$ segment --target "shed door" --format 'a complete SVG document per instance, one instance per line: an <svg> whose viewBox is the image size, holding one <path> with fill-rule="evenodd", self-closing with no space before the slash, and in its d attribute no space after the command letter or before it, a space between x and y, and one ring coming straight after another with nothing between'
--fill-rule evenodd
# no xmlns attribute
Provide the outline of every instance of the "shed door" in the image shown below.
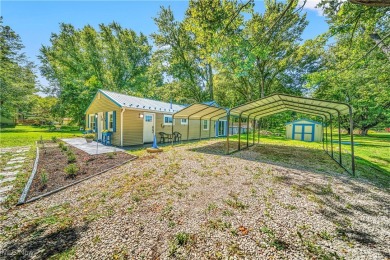
<svg viewBox="0 0 390 260"><path fill-rule="evenodd" d="M293 127L293 138L294 140L309 141L314 141L314 124L294 124Z"/></svg>
<svg viewBox="0 0 390 260"><path fill-rule="evenodd" d="M144 117L143 134L143 139L144 143L148 143L153 142L154 137L155 125L155 114L153 113L144 113Z"/></svg>

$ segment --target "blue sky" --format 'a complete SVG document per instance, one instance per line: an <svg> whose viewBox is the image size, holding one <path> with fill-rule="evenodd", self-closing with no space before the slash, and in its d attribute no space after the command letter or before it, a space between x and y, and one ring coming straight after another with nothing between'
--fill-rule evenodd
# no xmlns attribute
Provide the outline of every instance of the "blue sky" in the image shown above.
<svg viewBox="0 0 390 260"><path fill-rule="evenodd" d="M39 61L37 57L39 50L42 45L49 45L50 34L58 32L59 27L59 23L63 22L73 24L77 29L89 24L96 27L101 23L109 23L116 20L123 27L130 28L137 32L141 32L148 35L157 30L153 20L157 15L161 6L171 6L177 20L181 20L188 6L188 1L22 1L14 0L10 1L4 0L0 2L0 11L4 24L10 26L15 32L19 34L25 47L24 51L31 61L39 66ZM318 10L314 7L318 0L308 0L305 10L309 23L303 35L304 40L313 38L319 34L325 32L328 28L324 18ZM256 9L260 12L264 10L264 5L262 1L255 1ZM47 83L41 79L42 84Z"/></svg>

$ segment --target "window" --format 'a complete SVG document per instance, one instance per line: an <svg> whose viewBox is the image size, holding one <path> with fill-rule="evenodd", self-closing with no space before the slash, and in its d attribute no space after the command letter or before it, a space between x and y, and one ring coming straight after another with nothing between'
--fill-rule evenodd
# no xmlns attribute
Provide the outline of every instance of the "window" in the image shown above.
<svg viewBox="0 0 390 260"><path fill-rule="evenodd" d="M172 121L172 116L170 115L164 115L164 125L172 125L173 119Z"/></svg>
<svg viewBox="0 0 390 260"><path fill-rule="evenodd" d="M108 112L108 130L112 131L113 129L113 112Z"/></svg>
<svg viewBox="0 0 390 260"><path fill-rule="evenodd" d="M149 115L146 115L145 118L145 122L152 122L153 120L153 116Z"/></svg>
<svg viewBox="0 0 390 260"><path fill-rule="evenodd" d="M188 125L188 120L186 119L181 119L181 125Z"/></svg>
<svg viewBox="0 0 390 260"><path fill-rule="evenodd" d="M209 130L209 121L207 120L203 120L203 130Z"/></svg>
<svg viewBox="0 0 390 260"><path fill-rule="evenodd" d="M94 114L90 114L89 117L89 127L91 130L95 130L95 125L96 127L95 122L95 116Z"/></svg>

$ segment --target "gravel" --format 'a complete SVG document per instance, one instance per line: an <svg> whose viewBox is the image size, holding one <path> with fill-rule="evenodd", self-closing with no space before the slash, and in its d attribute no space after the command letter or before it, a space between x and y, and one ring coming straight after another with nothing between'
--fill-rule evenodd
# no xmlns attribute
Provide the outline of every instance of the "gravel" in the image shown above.
<svg viewBox="0 0 390 260"><path fill-rule="evenodd" d="M390 246L389 193L369 183L345 174L317 172L311 169L302 169L261 162L257 158L256 146L229 156L221 154L223 144L214 140L169 148L160 154L142 156L138 159L111 171L36 202L11 209L1 216L0 233L0 251L4 256L18 255L18 259L45 258L55 254L67 255L77 259L148 258L246 258L303 259L307 258L386 259L390 257Z"/></svg>

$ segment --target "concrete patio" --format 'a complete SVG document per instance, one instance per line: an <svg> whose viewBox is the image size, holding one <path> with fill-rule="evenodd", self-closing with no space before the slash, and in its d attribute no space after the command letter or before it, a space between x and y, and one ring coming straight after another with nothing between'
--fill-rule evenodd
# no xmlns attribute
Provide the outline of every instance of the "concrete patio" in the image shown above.
<svg viewBox="0 0 390 260"><path fill-rule="evenodd" d="M94 141L88 144L84 138L67 138L65 139L60 139L67 143L91 155L98 154L102 154L106 153L123 151L125 150L112 146L106 146L100 143L98 143Z"/></svg>

